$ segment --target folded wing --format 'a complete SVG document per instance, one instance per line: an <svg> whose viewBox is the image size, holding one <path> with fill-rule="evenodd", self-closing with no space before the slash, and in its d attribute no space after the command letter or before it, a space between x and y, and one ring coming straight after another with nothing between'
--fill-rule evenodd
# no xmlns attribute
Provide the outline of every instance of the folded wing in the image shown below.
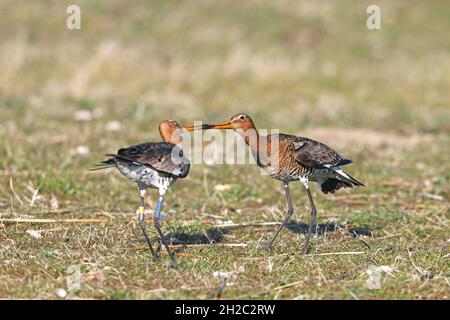
<svg viewBox="0 0 450 320"><path fill-rule="evenodd" d="M306 138L299 138L293 142L295 148L294 155L296 160L305 166L310 168L319 169L345 165L353 162L348 159L344 159L335 151L326 145L316 141Z"/></svg>
<svg viewBox="0 0 450 320"><path fill-rule="evenodd" d="M150 167L160 172L166 173L178 178L185 178L189 172L190 166L190 162L183 154L183 150L174 144L165 142L149 142L144 144L133 145L129 147L118 150L117 154L109 155L110 156L123 161L127 161Z"/></svg>

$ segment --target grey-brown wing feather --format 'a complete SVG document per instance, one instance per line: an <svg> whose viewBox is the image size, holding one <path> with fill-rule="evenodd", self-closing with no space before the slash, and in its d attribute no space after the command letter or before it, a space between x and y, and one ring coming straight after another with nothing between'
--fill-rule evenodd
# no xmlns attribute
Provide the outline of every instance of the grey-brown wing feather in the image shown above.
<svg viewBox="0 0 450 320"><path fill-rule="evenodd" d="M294 156L296 160L303 165L308 167L317 169L343 165L351 163L352 161L348 159L344 159L335 151L329 147L324 144L314 140L302 137L297 137L293 139L294 149Z"/></svg>
<svg viewBox="0 0 450 320"><path fill-rule="evenodd" d="M185 157L184 157L182 149L172 143L162 142L150 142L142 144L134 145L127 148L119 149L116 155L111 155L117 158L126 161L130 161L151 167L157 171L167 173L179 178L183 178L189 173L190 165L189 160Z"/></svg>

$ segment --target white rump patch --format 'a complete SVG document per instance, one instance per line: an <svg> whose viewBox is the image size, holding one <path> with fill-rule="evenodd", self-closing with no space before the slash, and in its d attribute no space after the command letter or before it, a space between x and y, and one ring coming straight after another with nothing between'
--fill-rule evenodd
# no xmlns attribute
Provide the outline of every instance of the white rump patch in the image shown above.
<svg viewBox="0 0 450 320"><path fill-rule="evenodd" d="M343 170L339 168L340 169L335 169L334 171L338 174L336 178L340 180L342 180L342 177L351 181L351 179Z"/></svg>

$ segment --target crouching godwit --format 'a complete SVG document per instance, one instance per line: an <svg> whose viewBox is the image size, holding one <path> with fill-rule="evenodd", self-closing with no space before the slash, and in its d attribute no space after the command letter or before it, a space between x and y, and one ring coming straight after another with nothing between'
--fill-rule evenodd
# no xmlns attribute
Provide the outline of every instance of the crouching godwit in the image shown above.
<svg viewBox="0 0 450 320"><path fill-rule="evenodd" d="M148 188L154 188L159 190L159 197L154 214L153 221L162 243L166 249L170 257L172 266L176 267L177 263L161 230L159 221L161 217L161 211L165 194L169 187L179 178L183 178L188 175L190 167L190 162L183 154L180 136L182 130L191 131L195 130L193 126L185 127L172 120L163 121L159 126L159 133L165 142L149 142L130 146L130 147L119 149L116 154L107 154L110 158L102 162L91 170L97 170L114 167L118 169L126 178L137 183L140 194L140 205L137 211L139 224L151 252L154 258L158 258L145 227L145 217L144 213L145 203L145 195Z"/></svg>
<svg viewBox="0 0 450 320"><path fill-rule="evenodd" d="M309 228L304 242L303 254L307 254L309 250L309 243L312 232L317 228L317 211L309 187L309 181L317 182L322 193L334 192L342 188L350 188L364 185L342 170L341 166L352 163L351 160L342 158L337 152L324 144L304 137L284 134L272 134L264 137L258 133L251 117L245 114L239 114L234 116L227 122L202 125L202 129L232 129L242 136L252 152L258 166L265 170L272 178L283 181L288 209L286 217L271 239L266 245L267 250L271 250L275 240L294 212L289 189L290 182L299 180L305 187L311 207L311 214Z"/></svg>

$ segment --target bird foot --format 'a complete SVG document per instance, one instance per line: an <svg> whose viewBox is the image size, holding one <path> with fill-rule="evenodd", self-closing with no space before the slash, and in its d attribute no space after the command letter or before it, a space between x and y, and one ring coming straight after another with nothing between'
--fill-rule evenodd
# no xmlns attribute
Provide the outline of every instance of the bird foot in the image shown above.
<svg viewBox="0 0 450 320"><path fill-rule="evenodd" d="M151 256L153 257L152 258L154 262L159 262L160 261L160 257L156 254Z"/></svg>
<svg viewBox="0 0 450 320"><path fill-rule="evenodd" d="M305 244L302 251L302 255L304 256L308 254L310 249L309 243Z"/></svg>
<svg viewBox="0 0 450 320"><path fill-rule="evenodd" d="M173 259L169 264L169 268L176 269L180 268L179 267L179 264L177 263L175 259Z"/></svg>
<svg viewBox="0 0 450 320"><path fill-rule="evenodd" d="M158 253L160 252L162 248L162 244L159 238L158 239L156 242L156 246L155 250L157 254Z"/></svg>
<svg viewBox="0 0 450 320"><path fill-rule="evenodd" d="M271 242L269 241L267 241L263 247L264 251L265 249L266 251L271 253L273 251L273 247Z"/></svg>

